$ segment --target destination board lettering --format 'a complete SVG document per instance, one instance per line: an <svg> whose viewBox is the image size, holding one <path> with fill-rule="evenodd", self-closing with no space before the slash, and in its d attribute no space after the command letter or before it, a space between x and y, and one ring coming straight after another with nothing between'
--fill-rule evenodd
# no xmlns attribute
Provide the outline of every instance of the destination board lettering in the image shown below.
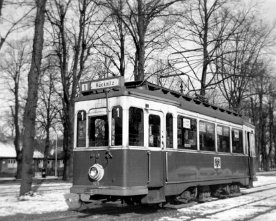
<svg viewBox="0 0 276 221"><path fill-rule="evenodd" d="M99 89L112 87L119 86L119 79L109 79L111 80L106 80L94 82L91 82L91 87L92 91L94 89Z"/></svg>
<svg viewBox="0 0 276 221"><path fill-rule="evenodd" d="M94 90L103 89L108 88L121 87L124 85L124 81L123 77L119 77L115 78L105 79L93 81L83 82L80 83L80 88L82 92L86 92Z"/></svg>

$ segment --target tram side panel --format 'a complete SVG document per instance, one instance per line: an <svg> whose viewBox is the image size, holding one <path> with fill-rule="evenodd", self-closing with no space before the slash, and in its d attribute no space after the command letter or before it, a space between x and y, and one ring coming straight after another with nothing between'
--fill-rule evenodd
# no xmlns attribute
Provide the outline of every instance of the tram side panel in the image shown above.
<svg viewBox="0 0 276 221"><path fill-rule="evenodd" d="M211 185L236 182L240 183L245 186L249 185L249 181L248 160L246 156L223 155L200 153L176 152L167 152L167 178L166 195L177 195L187 188L192 186L203 185ZM219 159L220 162L217 162L221 165L215 165L215 159Z"/></svg>

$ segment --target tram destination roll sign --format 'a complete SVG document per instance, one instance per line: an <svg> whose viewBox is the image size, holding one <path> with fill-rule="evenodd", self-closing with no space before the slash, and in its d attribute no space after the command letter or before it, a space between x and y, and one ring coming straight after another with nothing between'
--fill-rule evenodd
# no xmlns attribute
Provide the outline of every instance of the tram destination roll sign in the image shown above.
<svg viewBox="0 0 276 221"><path fill-rule="evenodd" d="M104 89L109 88L119 87L123 86L124 82L124 81L123 77L118 77L114 78L111 78L96 80L95 81L81 82L81 90L82 92L86 92L94 90Z"/></svg>

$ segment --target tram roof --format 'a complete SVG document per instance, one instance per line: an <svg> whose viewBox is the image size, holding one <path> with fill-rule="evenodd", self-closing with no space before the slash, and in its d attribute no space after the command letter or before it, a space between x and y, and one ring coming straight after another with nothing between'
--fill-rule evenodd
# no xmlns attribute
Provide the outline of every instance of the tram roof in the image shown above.
<svg viewBox="0 0 276 221"><path fill-rule="evenodd" d="M243 124L245 123L249 125L241 115L234 111L223 108L203 101L197 98L194 98L183 94L160 86L146 81L133 81L131 82L125 82L124 87L120 87L109 89L108 97L129 96L137 96L137 95L149 98L153 100L157 100L162 102L169 103L176 105L183 109L193 112L202 114L207 116L224 120L239 124ZM99 90L81 92L83 96L77 97L76 102L80 101L100 99L106 97L104 88Z"/></svg>

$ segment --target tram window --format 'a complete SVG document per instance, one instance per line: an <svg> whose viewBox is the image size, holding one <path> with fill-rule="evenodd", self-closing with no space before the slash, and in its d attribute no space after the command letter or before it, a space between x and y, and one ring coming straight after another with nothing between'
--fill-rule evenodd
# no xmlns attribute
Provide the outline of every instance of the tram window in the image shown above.
<svg viewBox="0 0 276 221"><path fill-rule="evenodd" d="M78 112L77 117L77 147L85 147L86 145L86 112L82 110Z"/></svg>
<svg viewBox="0 0 276 221"><path fill-rule="evenodd" d="M143 146L144 144L144 125L143 110L139 108L131 107L129 109L129 145L134 146Z"/></svg>
<svg viewBox="0 0 276 221"><path fill-rule="evenodd" d="M173 148L173 115L169 113L167 113L166 118L166 148Z"/></svg>
<svg viewBox="0 0 276 221"><path fill-rule="evenodd" d="M232 129L232 152L235 153L243 153L243 135L242 130L234 129Z"/></svg>
<svg viewBox="0 0 276 221"><path fill-rule="evenodd" d="M215 124L207 122L201 121L199 123L199 128L200 146L200 150L213 151L215 151Z"/></svg>
<svg viewBox="0 0 276 221"><path fill-rule="evenodd" d="M160 147L160 129L160 117L157 115L149 115L149 147Z"/></svg>
<svg viewBox="0 0 276 221"><path fill-rule="evenodd" d="M178 124L178 148L181 149L190 149L197 150L197 120L180 116L179 115L177 120Z"/></svg>
<svg viewBox="0 0 276 221"><path fill-rule="evenodd" d="M123 107L117 106L112 109L112 134L111 145L115 146L120 145L122 145L122 108Z"/></svg>
<svg viewBox="0 0 276 221"><path fill-rule="evenodd" d="M221 126L218 125L217 128L217 142L218 152L230 152L230 129L229 127Z"/></svg>
<svg viewBox="0 0 276 221"><path fill-rule="evenodd" d="M94 116L89 118L89 146L95 147L100 146L107 146L108 144L108 123L107 116L105 115L103 116Z"/></svg>

